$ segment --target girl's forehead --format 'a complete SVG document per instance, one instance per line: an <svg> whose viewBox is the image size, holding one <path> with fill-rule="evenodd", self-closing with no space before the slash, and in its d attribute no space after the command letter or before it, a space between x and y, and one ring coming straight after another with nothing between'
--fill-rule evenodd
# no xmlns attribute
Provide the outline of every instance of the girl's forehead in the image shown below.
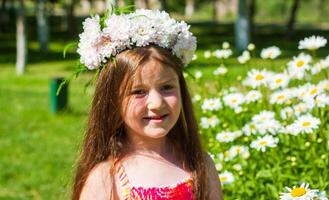
<svg viewBox="0 0 329 200"><path fill-rule="evenodd" d="M148 62L142 66L140 68L136 73L134 78L133 85L140 84L152 84L169 80L174 81L174 80L178 80L178 77L175 71L170 67L163 64L159 62L153 61L149 61L151 62Z"/></svg>

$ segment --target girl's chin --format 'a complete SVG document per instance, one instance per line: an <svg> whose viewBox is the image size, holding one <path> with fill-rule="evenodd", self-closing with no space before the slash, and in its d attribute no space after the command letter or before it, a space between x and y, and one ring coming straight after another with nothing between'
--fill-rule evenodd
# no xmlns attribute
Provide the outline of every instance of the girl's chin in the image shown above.
<svg viewBox="0 0 329 200"><path fill-rule="evenodd" d="M165 130L161 129L163 130L159 130L159 128L155 129L146 130L144 133L144 137L145 136L152 138L157 139L165 137L168 133L170 131Z"/></svg>

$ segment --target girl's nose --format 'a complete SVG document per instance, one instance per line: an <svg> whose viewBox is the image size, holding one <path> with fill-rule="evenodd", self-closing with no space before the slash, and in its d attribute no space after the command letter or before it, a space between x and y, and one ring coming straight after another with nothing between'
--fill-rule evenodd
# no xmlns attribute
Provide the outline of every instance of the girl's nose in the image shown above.
<svg viewBox="0 0 329 200"><path fill-rule="evenodd" d="M163 98L161 94L158 91L152 90L150 91L149 92L149 93L147 101L147 106L149 110L156 109L160 109L164 105L163 102Z"/></svg>

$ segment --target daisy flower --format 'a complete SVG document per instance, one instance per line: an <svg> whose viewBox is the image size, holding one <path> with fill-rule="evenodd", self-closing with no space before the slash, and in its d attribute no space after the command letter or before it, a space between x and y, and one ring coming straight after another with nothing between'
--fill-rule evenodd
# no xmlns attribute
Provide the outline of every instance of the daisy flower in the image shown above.
<svg viewBox="0 0 329 200"><path fill-rule="evenodd" d="M290 98L290 93L286 90L279 90L281 91L277 91L271 94L270 99L270 103L273 104L282 104L288 101L291 97Z"/></svg>
<svg viewBox="0 0 329 200"><path fill-rule="evenodd" d="M250 91L246 94L245 99L247 103L254 102L255 102L261 99L262 97L261 91L260 93L258 90L252 90Z"/></svg>
<svg viewBox="0 0 329 200"><path fill-rule="evenodd" d="M261 54L262 55L260 55L262 59L272 59L272 60L276 58L281 54L281 50L277 47L276 46L272 46L264 49L262 49Z"/></svg>
<svg viewBox="0 0 329 200"><path fill-rule="evenodd" d="M224 59L222 58L226 59L229 58L232 54L232 50L230 49L223 49L221 50L220 49L216 50L213 54L216 58L220 59Z"/></svg>
<svg viewBox="0 0 329 200"><path fill-rule="evenodd" d="M224 153L220 153L218 154L218 158L219 160L227 162L228 161L232 160L235 156L236 155L232 155L230 151L225 151Z"/></svg>
<svg viewBox="0 0 329 200"><path fill-rule="evenodd" d="M211 56L211 52L208 50L207 49L204 53L204 57L206 58L210 58Z"/></svg>
<svg viewBox="0 0 329 200"><path fill-rule="evenodd" d="M239 63L242 64L243 64L250 60L251 57L249 51L243 51L242 55L237 58Z"/></svg>
<svg viewBox="0 0 329 200"><path fill-rule="evenodd" d="M235 169L237 171L241 171L242 169L242 168L241 164L235 164L232 166L234 170Z"/></svg>
<svg viewBox="0 0 329 200"><path fill-rule="evenodd" d="M202 72L198 70L195 72L195 77L196 79L200 79L202 76Z"/></svg>
<svg viewBox="0 0 329 200"><path fill-rule="evenodd" d="M322 91L321 88L316 85L308 84L306 84L305 87L305 92L306 90L304 97L305 98L313 98L319 94L323 92Z"/></svg>
<svg viewBox="0 0 329 200"><path fill-rule="evenodd" d="M226 74L228 70L227 69L226 67L222 66L219 67L212 73L217 76L217 75L221 75Z"/></svg>
<svg viewBox="0 0 329 200"><path fill-rule="evenodd" d="M197 94L193 96L192 101L195 102L200 101L201 100L201 96L198 94Z"/></svg>
<svg viewBox="0 0 329 200"><path fill-rule="evenodd" d="M223 100L225 104L226 105L232 108L236 108L240 106L240 105L244 103L245 99L244 101L244 95L240 93L230 93L232 94L228 94L223 97Z"/></svg>
<svg viewBox="0 0 329 200"><path fill-rule="evenodd" d="M214 127L219 124L219 119L215 116L213 116L209 118L205 117L202 117L201 120L201 126L206 129L212 127Z"/></svg>
<svg viewBox="0 0 329 200"><path fill-rule="evenodd" d="M228 171L224 171L224 172L219 174L219 178L222 185L227 184L232 184L230 183L234 182L234 177L232 173Z"/></svg>
<svg viewBox="0 0 329 200"><path fill-rule="evenodd" d="M261 70L252 69L252 70L248 72L247 78L244 82L245 85L250 86L253 88L255 88L262 85L266 85L269 79L270 79L271 73L267 71L264 69L260 71Z"/></svg>
<svg viewBox="0 0 329 200"><path fill-rule="evenodd" d="M279 142L279 139L274 137L270 135L266 135L263 137L258 137L257 140L253 141L250 146L253 148L257 149L259 151L265 152L267 147L276 147L278 142Z"/></svg>
<svg viewBox="0 0 329 200"><path fill-rule="evenodd" d="M280 123L280 122L274 119L270 119L272 120L268 120L261 123L256 124L256 126L257 132L263 135L267 133L276 134L282 130L283 128Z"/></svg>
<svg viewBox="0 0 329 200"><path fill-rule="evenodd" d="M287 192L281 193L280 196L280 200L310 200L314 199L317 195L316 194L317 190L309 189L309 185L304 183L303 183L298 187L294 186L293 188L286 187Z"/></svg>
<svg viewBox="0 0 329 200"><path fill-rule="evenodd" d="M321 81L317 84L320 89L323 90L329 91L329 80L323 80Z"/></svg>
<svg viewBox="0 0 329 200"><path fill-rule="evenodd" d="M261 111L259 114L255 115L252 117L252 121L256 123L260 123L270 120L274 119L275 113L271 111Z"/></svg>
<svg viewBox="0 0 329 200"><path fill-rule="evenodd" d="M301 133L296 124L294 123L293 123L289 125L284 128L284 133L289 134L296 136L300 134Z"/></svg>
<svg viewBox="0 0 329 200"><path fill-rule="evenodd" d="M321 60L315 64L314 65L311 69L311 73L314 75L315 74L317 74L321 71L329 67L329 62L328 62L325 60Z"/></svg>
<svg viewBox="0 0 329 200"><path fill-rule="evenodd" d="M283 73L278 73L280 74L276 74L269 79L269 85L270 89L284 88L289 84L289 80L290 80L288 75Z"/></svg>
<svg viewBox="0 0 329 200"><path fill-rule="evenodd" d="M225 49L231 48L230 47L230 43L226 41L224 43L223 41L222 48Z"/></svg>
<svg viewBox="0 0 329 200"><path fill-rule="evenodd" d="M304 133L311 133L316 129L318 128L321 122L318 118L314 117L310 114L306 114L301 116L293 123L295 123L297 128L298 128L299 132Z"/></svg>
<svg viewBox="0 0 329 200"><path fill-rule="evenodd" d="M217 133L216 138L219 142L230 142L234 141L235 137L233 133L232 132L222 131L224 132Z"/></svg>
<svg viewBox="0 0 329 200"><path fill-rule="evenodd" d="M286 107L282 109L281 108L280 115L283 120L285 120L292 117L293 115L294 117L294 110L290 107Z"/></svg>
<svg viewBox="0 0 329 200"><path fill-rule="evenodd" d="M302 39L304 40L299 41L299 44L298 49L299 49L316 50L321 47L324 47L326 45L327 41L324 37L318 36L314 36L313 34L313 36L306 38Z"/></svg>
<svg viewBox="0 0 329 200"><path fill-rule="evenodd" d="M249 43L251 44L248 44L247 48L249 51L253 51L255 49L255 45L253 43Z"/></svg>
<svg viewBox="0 0 329 200"><path fill-rule="evenodd" d="M211 111L220 110L218 109L222 108L222 104L219 98L212 98L208 99L205 99L202 105L202 110L205 111L209 110Z"/></svg>
<svg viewBox="0 0 329 200"><path fill-rule="evenodd" d="M243 133L248 136L250 136L252 134L256 134L257 132L257 127L255 122L252 122L245 124L243 128L242 129Z"/></svg>
<svg viewBox="0 0 329 200"><path fill-rule="evenodd" d="M293 60L288 63L288 73L292 79L293 78L301 79L304 77L305 71L310 69L311 68L310 63L312 59L313 58L309 55L302 53L297 56L298 57L293 57Z"/></svg>
<svg viewBox="0 0 329 200"><path fill-rule="evenodd" d="M316 104L308 104L311 102L304 103L306 102L302 102L293 106L294 114L297 116L301 115L301 114L309 111L312 110L315 105Z"/></svg>
<svg viewBox="0 0 329 200"><path fill-rule="evenodd" d="M232 156L232 157L236 157L236 156L240 155L244 158L248 158L250 154L247 146L246 146L237 145L233 146L228 150Z"/></svg>
<svg viewBox="0 0 329 200"><path fill-rule="evenodd" d="M327 106L328 104L329 106L329 96L325 94L318 94L320 95L316 96L314 102L315 100L315 105L318 107L323 108Z"/></svg>

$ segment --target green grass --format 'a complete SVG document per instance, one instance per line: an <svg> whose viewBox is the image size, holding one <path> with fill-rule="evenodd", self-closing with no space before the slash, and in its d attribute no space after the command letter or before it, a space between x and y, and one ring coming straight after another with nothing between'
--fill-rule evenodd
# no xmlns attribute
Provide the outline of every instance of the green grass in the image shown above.
<svg viewBox="0 0 329 200"><path fill-rule="evenodd" d="M56 115L50 114L49 103L49 81L51 77L60 74L61 68L65 68L68 63L64 62L58 62L56 63L46 63L29 65L26 75L19 77L15 75L12 67L8 67L1 69L0 82L0 99L1 113L0 118L1 122L0 129L0 153L1 157L0 174L0 199L68 199L68 192L73 170L86 120L88 107L90 103L90 92L88 89L86 95L83 91L82 80L70 83L69 107L69 111Z"/></svg>

